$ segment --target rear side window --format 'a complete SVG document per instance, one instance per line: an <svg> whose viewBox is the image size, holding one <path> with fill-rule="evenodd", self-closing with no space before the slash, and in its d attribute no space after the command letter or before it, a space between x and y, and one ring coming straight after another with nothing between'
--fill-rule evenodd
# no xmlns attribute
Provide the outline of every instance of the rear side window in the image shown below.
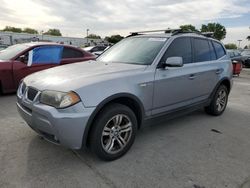
<svg viewBox="0 0 250 188"><path fill-rule="evenodd" d="M79 58L83 57L83 53L81 51L73 49L73 48L64 47L62 55L63 60L65 58Z"/></svg>
<svg viewBox="0 0 250 188"><path fill-rule="evenodd" d="M209 41L210 52L211 60L216 60L216 55L215 50L212 44L212 41Z"/></svg>
<svg viewBox="0 0 250 188"><path fill-rule="evenodd" d="M163 57L161 61L161 62L165 62L169 57L181 57L183 58L183 62L184 64L191 63L192 61L191 41L189 37L181 37L176 39L175 39L168 48Z"/></svg>
<svg viewBox="0 0 250 188"><path fill-rule="evenodd" d="M212 42L213 44L217 55L217 59L218 59L224 56L226 53L224 49L220 43L213 41Z"/></svg>
<svg viewBox="0 0 250 188"><path fill-rule="evenodd" d="M210 49L208 41L203 39L194 38L194 62L198 62L209 61L211 60Z"/></svg>
<svg viewBox="0 0 250 188"><path fill-rule="evenodd" d="M92 52L102 51L107 47L103 46L98 46L94 47L91 51Z"/></svg>

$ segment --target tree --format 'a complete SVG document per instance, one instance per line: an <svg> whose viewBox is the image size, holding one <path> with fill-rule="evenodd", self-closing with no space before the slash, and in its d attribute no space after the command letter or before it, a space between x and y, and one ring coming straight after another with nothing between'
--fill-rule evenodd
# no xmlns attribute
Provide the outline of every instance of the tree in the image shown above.
<svg viewBox="0 0 250 188"><path fill-rule="evenodd" d="M237 45L233 43L228 43L230 44L225 44L225 48L228 49L237 49Z"/></svg>
<svg viewBox="0 0 250 188"><path fill-rule="evenodd" d="M199 31L195 28L196 27L190 24L186 24L188 25L181 25L180 28L181 29L184 31L190 31L197 32Z"/></svg>
<svg viewBox="0 0 250 188"><path fill-rule="evenodd" d="M38 34L38 31L34 29L30 28L25 28L25 30L24 28L22 32L25 33L34 34Z"/></svg>
<svg viewBox="0 0 250 188"><path fill-rule="evenodd" d="M42 34L47 35L58 36L62 36L62 35L59 29L50 29L46 32Z"/></svg>
<svg viewBox="0 0 250 188"><path fill-rule="evenodd" d="M95 34L89 34L87 38L94 39L101 39L101 37Z"/></svg>
<svg viewBox="0 0 250 188"><path fill-rule="evenodd" d="M250 40L250 36L248 36L247 39Z"/></svg>
<svg viewBox="0 0 250 188"><path fill-rule="evenodd" d="M124 38L123 36L119 35L113 35L110 37L106 36L105 39L107 41L110 43L113 43L114 44L118 42Z"/></svg>
<svg viewBox="0 0 250 188"><path fill-rule="evenodd" d="M207 25L203 24L201 28L201 32L212 32L214 33L214 37L218 40L221 40L225 38L226 34L226 30L224 26L218 23L208 23Z"/></svg>
<svg viewBox="0 0 250 188"><path fill-rule="evenodd" d="M248 49L248 48L247 44L244 48L244 49Z"/></svg>
<svg viewBox="0 0 250 188"><path fill-rule="evenodd" d="M22 31L22 29L20 28L13 27L9 26L7 26L2 30L4 31L8 31L17 33L21 33Z"/></svg>

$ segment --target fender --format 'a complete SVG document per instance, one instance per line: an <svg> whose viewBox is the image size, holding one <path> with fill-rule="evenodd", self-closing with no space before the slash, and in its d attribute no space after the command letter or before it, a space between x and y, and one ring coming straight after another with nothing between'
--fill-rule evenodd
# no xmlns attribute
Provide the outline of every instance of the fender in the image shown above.
<svg viewBox="0 0 250 188"><path fill-rule="evenodd" d="M209 100L211 101L213 98L217 90L222 83L222 82L226 81L230 83L228 92L230 93L230 92L232 85L230 79L226 77L223 77L216 85L211 94L210 95Z"/></svg>
<svg viewBox="0 0 250 188"><path fill-rule="evenodd" d="M105 105L112 101L116 99L122 98L124 97L129 98L135 101L136 101L140 108L140 117L142 121L143 121L145 114L144 106L143 105L140 99L136 96L132 94L128 93L118 93L120 94L115 94L105 99L99 104L98 105L94 111L91 115L88 121L84 132L82 144L82 148L87 146L87 141L91 126L96 116Z"/></svg>

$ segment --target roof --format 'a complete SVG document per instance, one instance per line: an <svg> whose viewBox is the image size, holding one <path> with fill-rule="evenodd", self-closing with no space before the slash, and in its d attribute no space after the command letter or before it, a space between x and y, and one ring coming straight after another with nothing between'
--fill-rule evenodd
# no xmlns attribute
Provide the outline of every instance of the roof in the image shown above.
<svg viewBox="0 0 250 188"><path fill-rule="evenodd" d="M27 43L19 43L30 47L37 46L43 46L54 45L68 47L80 49L81 48L71 45L63 44L52 42L31 42Z"/></svg>

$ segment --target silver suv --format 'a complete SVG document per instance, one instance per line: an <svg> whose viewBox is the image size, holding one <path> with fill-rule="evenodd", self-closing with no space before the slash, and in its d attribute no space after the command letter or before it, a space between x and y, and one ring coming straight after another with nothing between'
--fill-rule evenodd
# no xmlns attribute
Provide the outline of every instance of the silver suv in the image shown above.
<svg viewBox="0 0 250 188"><path fill-rule="evenodd" d="M232 86L232 63L225 50L224 46L218 41L200 34L179 32L155 34L134 33L106 51L95 61L67 65L42 71L28 76L21 82L17 94L17 105L19 113L31 128L47 140L73 149L79 149L87 145L102 160L114 160L125 154L133 144L137 131L146 120L163 115L177 114L181 111L189 109L196 109L204 106L206 113L217 116L222 114L226 107L229 93Z"/></svg>

